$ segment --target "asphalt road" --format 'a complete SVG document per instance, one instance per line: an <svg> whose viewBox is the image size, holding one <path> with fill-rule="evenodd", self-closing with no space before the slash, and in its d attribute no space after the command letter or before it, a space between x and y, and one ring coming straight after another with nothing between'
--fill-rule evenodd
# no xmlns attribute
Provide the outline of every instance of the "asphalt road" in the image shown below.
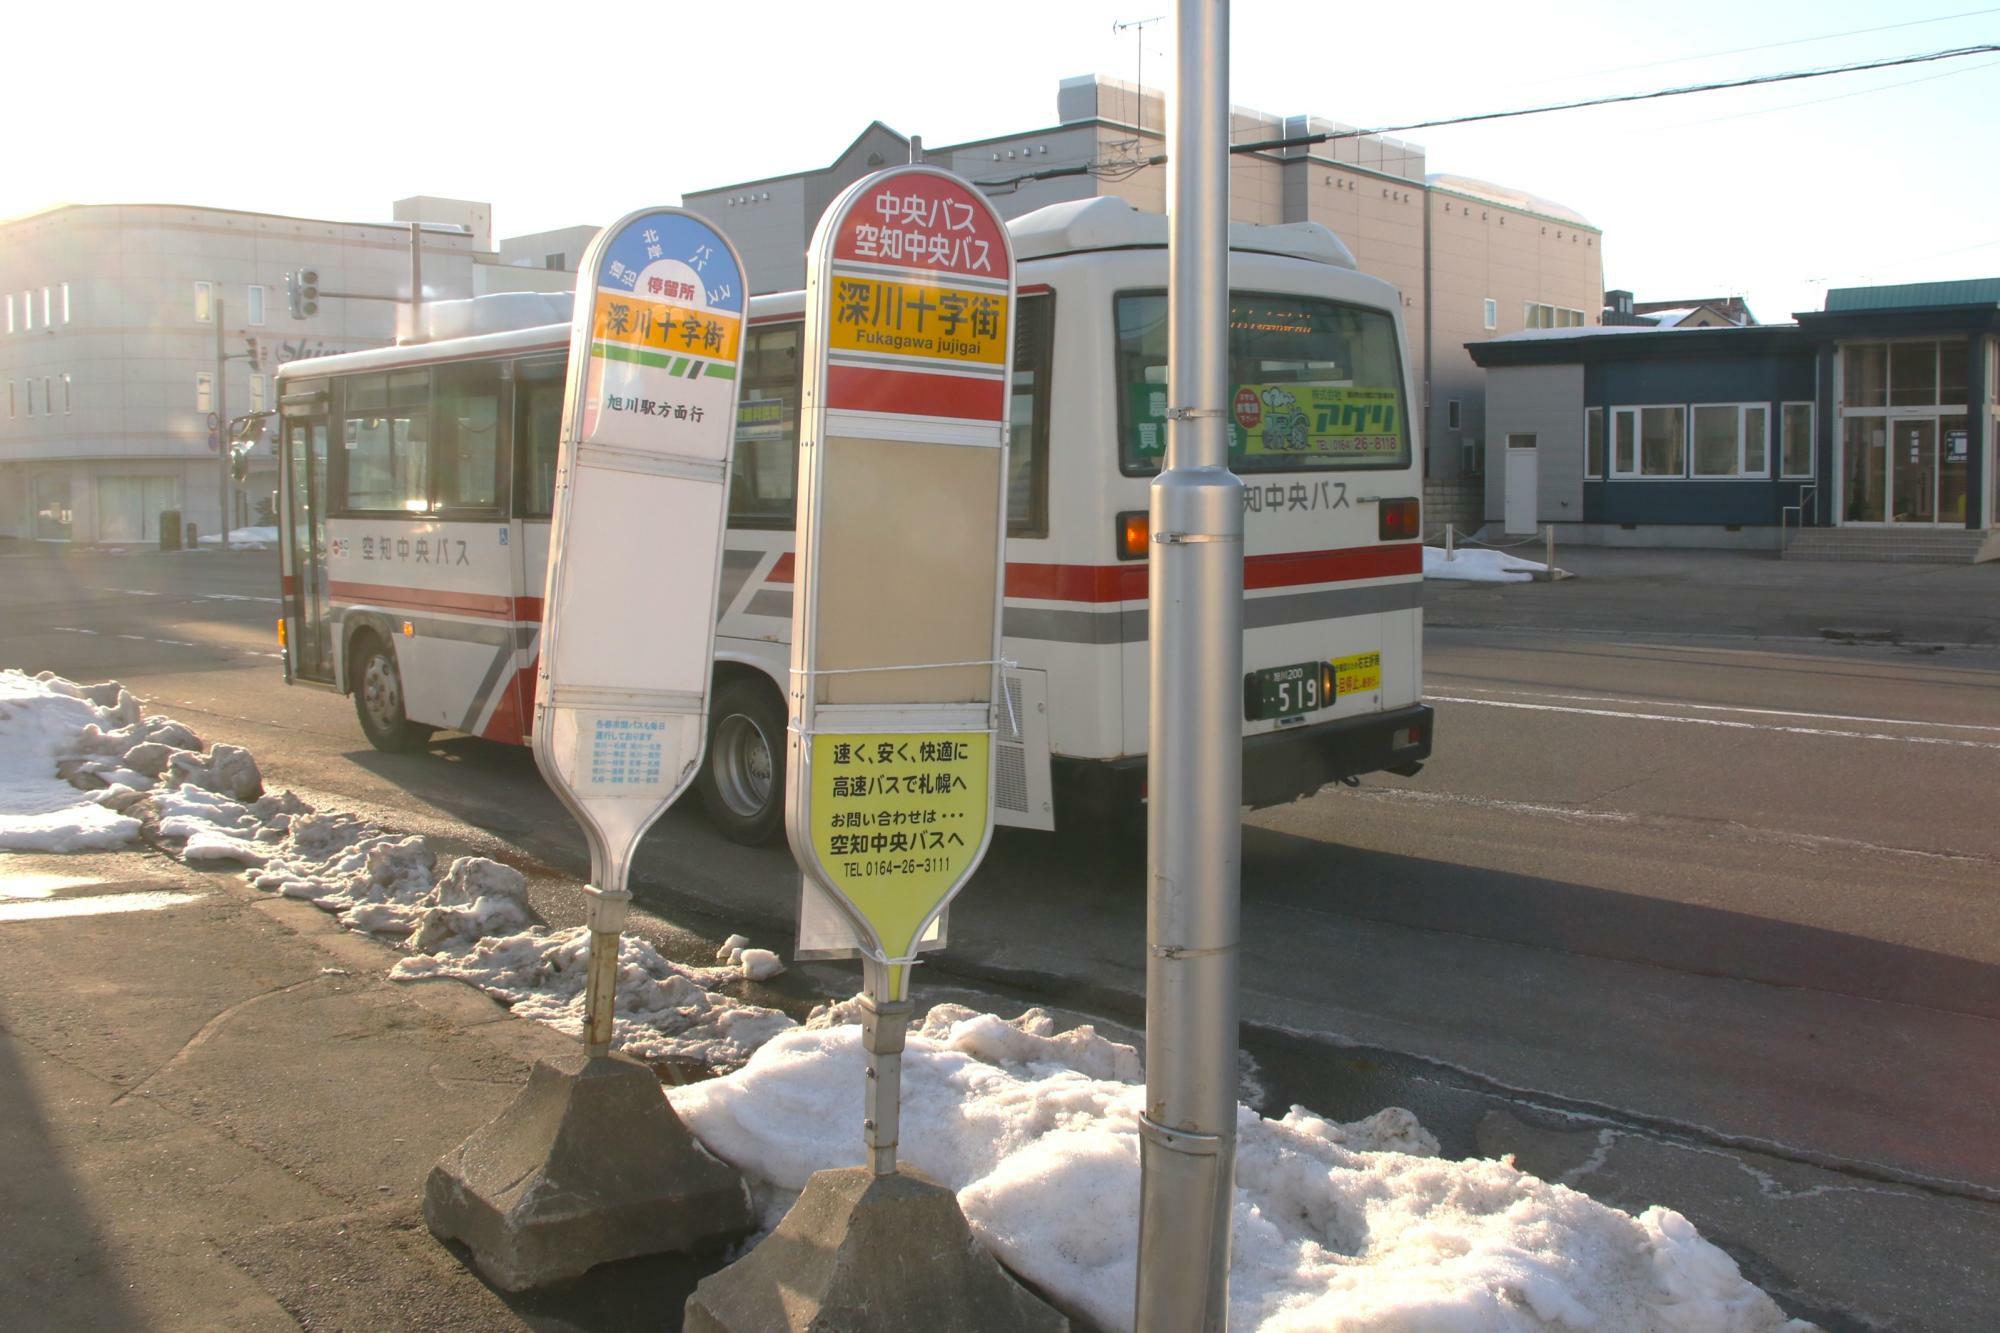
<svg viewBox="0 0 2000 1333"><path fill-rule="evenodd" d="M1765 572L1722 562L1724 617L1653 563L1618 587L1616 561L1602 579L1505 589L1434 588L1425 682L1439 713L1437 758L1416 779L1379 778L1251 817L1245 832L1243 1006L1253 1074L1273 1112L1293 1100L1341 1116L1410 1104L1456 1153L1515 1151L1526 1166L1631 1208L1662 1199L1687 1212L1793 1308L1835 1328L1978 1326L2000 1295L2000 1148L2000 658L1984 632L1921 648L1816 641L1816 628L1846 627L1837 573ZM365 746L345 698L283 686L275 652L273 555L0 557L0 664L124 681L157 708L256 752L272 786L514 859L537 875L538 907L559 923L579 916L565 879L584 873L579 839L524 750L446 735L422 756L383 756ZM952 915L952 946L924 979L934 989L982 987L1131 1023L1143 1013L1143 851L1133 840L1086 829L1066 836L1004 833ZM649 840L634 890L662 922L709 939L735 929L783 946L795 901L796 873L783 849L739 849L679 810ZM1918 586L1946 592L1917 600L1870 574L1862 619L1876 627L1909 606L1925 632L1948 622L1940 596L1991 606L2000 576L1992 566ZM1766 599L1786 606L1782 625L1755 610Z"/></svg>

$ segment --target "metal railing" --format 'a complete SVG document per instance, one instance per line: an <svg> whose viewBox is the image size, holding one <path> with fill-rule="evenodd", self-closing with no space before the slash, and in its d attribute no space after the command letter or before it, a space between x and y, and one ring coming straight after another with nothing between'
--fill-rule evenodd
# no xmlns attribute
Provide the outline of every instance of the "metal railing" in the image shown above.
<svg viewBox="0 0 2000 1333"><path fill-rule="evenodd" d="M1790 516L1797 514L1799 521L1799 530L1803 531L1809 501L1816 502L1817 483L1806 483L1799 488L1796 503L1781 508L1781 536L1780 553L1788 550L1792 540Z"/></svg>

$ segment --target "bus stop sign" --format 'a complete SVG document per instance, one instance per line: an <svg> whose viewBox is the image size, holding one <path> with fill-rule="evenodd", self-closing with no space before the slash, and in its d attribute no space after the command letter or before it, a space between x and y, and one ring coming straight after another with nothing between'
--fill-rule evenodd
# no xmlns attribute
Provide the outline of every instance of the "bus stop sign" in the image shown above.
<svg viewBox="0 0 2000 1333"><path fill-rule="evenodd" d="M949 901L975 870L990 837L994 714L998 693L1014 286L1011 242L999 217L975 187L943 171L911 165L877 173L844 191L821 219L812 242L806 298L806 409L802 434L790 701L787 831L806 879L840 906L886 1003L904 1000L908 967Z"/></svg>
<svg viewBox="0 0 2000 1333"><path fill-rule="evenodd" d="M678 209L634 212L596 237L579 272L550 542L533 734L536 763L587 833L596 893L623 899L629 858L639 839L693 778L705 743L716 605L745 309L745 274L733 247L705 221ZM590 1044L609 1043L609 1016Z"/></svg>

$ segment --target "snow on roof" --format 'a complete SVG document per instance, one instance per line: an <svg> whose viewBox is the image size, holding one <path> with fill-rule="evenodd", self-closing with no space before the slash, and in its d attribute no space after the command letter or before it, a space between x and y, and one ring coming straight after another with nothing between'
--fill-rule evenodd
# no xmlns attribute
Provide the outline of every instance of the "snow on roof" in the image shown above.
<svg viewBox="0 0 2000 1333"><path fill-rule="evenodd" d="M1655 327L1666 328L1678 327L1682 321L1696 312L1697 306L1645 312L1647 316L1655 319Z"/></svg>
<svg viewBox="0 0 2000 1333"><path fill-rule="evenodd" d="M1469 196L1502 206L1520 209L1595 230L1594 224L1573 209L1549 199L1523 191L1473 178L1444 173L1431 173L1426 182L1435 188Z"/></svg>

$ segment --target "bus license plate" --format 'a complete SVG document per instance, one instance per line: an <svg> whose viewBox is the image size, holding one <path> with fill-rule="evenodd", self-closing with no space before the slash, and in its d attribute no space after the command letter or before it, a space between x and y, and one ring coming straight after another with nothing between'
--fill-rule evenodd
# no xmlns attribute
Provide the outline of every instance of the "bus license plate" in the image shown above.
<svg viewBox="0 0 2000 1333"><path fill-rule="evenodd" d="M1266 720L1300 715L1321 707L1321 665L1318 661L1264 669L1250 673L1246 681L1246 710L1249 720Z"/></svg>
<svg viewBox="0 0 2000 1333"><path fill-rule="evenodd" d="M1355 694L1379 691L1381 687L1381 660L1379 652L1371 652L1332 660L1336 699Z"/></svg>

